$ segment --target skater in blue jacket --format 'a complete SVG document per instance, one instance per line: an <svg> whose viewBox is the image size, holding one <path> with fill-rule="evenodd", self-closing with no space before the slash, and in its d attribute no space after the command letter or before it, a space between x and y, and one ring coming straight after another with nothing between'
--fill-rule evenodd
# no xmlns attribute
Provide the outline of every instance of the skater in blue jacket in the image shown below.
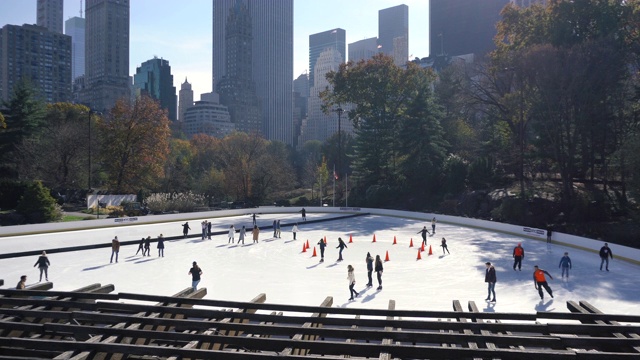
<svg viewBox="0 0 640 360"><path fill-rule="evenodd" d="M560 261L559 266L562 270L562 277L564 278L566 272L566 276L568 280L569 274L569 269L572 268L572 265L570 257L568 256L568 252L565 252L563 257L562 257Z"/></svg>

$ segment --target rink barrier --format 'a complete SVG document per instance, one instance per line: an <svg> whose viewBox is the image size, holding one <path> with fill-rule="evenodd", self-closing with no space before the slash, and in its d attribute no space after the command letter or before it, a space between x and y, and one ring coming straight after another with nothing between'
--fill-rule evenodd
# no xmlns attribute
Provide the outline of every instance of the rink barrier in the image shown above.
<svg viewBox="0 0 640 360"><path fill-rule="evenodd" d="M117 218L55 223L9 226L0 228L0 242L2 237L34 234L103 228L182 221L222 218L226 217L256 214L299 214L302 207L262 207L256 208L211 211L190 213L155 215L150 215L131 218ZM308 214L318 213L331 214L376 215L397 217L427 222L426 226L430 229L431 221L435 216L437 221L436 226L436 234L439 224L446 224L497 232L531 240L546 241L546 229L542 229L502 223L486 220L432 213L426 213L387 209L350 207L305 207ZM592 239L553 231L551 244L562 245L598 254L605 241L616 246L611 246L615 260L623 260L640 266L640 250L626 246L616 244L615 239ZM308 220L309 223L316 220ZM269 226L261 228L273 228ZM101 247L111 246L108 244Z"/></svg>
<svg viewBox="0 0 640 360"><path fill-rule="evenodd" d="M105 248L111 248L111 241L108 242L59 248L42 249L0 254L0 259L12 258L30 256L37 256L41 254L43 250L49 254ZM326 222L329 221L340 220L369 215L366 213L358 213L338 216L329 218L310 220L306 221L305 224ZM164 237L164 241L175 241L186 240L190 238L201 238L201 232L195 232L185 237L182 235ZM140 239L134 240L120 240L120 246L136 245L140 243ZM212 231L210 236L223 235L229 234L228 230ZM281 223L279 228L291 227L299 222L292 222L290 223ZM261 226L259 230L273 229L273 225ZM157 243L158 238L151 238L151 244ZM74 231L80 229L71 228L63 231ZM249 228L246 232L250 235ZM0 241L3 239L0 236Z"/></svg>

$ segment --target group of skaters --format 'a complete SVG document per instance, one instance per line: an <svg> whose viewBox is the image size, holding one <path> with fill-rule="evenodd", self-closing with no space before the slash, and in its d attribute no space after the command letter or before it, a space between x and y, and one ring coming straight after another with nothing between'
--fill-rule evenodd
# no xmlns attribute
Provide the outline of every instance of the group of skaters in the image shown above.
<svg viewBox="0 0 640 360"><path fill-rule="evenodd" d="M548 283L546 277L553 280L552 275L547 271L538 267L538 265L534 265L533 280L535 289L537 290L541 300L544 300L543 288L553 299L553 292ZM485 281L488 285L488 293L486 301L496 302L495 288L495 284L497 280L495 269L491 262L486 262ZM526 255L521 243L518 243L514 249L512 254L514 261L513 266L513 270L521 271L522 265L522 261ZM572 263L568 252L564 252L557 267L561 269L561 277L568 280L569 276L569 271L572 267ZM614 258L607 242L600 248L599 255L601 260L600 267L601 272L604 265L607 272L608 270L609 260Z"/></svg>
<svg viewBox="0 0 640 360"><path fill-rule="evenodd" d="M378 285L377 290L382 290L382 285L383 263L380 255L376 255L375 261L370 252L368 252L365 260L367 269L368 278L368 282L366 285L367 288L373 287L372 274L374 270L376 273ZM347 265L347 272L348 270L347 278L349 287L350 295L349 301L353 301L355 297L357 297L361 294L355 290L355 285L356 283L354 271L356 269L351 265Z"/></svg>

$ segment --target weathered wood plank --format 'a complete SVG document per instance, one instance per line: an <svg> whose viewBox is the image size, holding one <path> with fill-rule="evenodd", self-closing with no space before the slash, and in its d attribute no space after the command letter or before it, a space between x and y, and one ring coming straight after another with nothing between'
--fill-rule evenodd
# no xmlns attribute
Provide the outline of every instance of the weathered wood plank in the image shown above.
<svg viewBox="0 0 640 360"><path fill-rule="evenodd" d="M287 347L282 350L280 354L283 356L307 355L310 349ZM321 303L320 308L330 308L333 303L333 297L328 297ZM311 338L307 335L303 334L295 334L292 338L292 340L296 341L303 340L307 340ZM305 322L302 326L302 328L311 328L318 327L318 323L312 322ZM316 312L309 317L313 319L325 317L327 313L321 312ZM314 336L312 340L316 340L318 336Z"/></svg>

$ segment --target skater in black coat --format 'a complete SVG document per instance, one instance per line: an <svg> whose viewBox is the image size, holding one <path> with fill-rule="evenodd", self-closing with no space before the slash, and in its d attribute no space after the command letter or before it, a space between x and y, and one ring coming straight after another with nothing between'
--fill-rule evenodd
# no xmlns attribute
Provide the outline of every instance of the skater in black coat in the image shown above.
<svg viewBox="0 0 640 360"><path fill-rule="evenodd" d="M488 284L488 294L486 299L485 300L487 301L496 302L495 288L495 284L497 281L496 272L494 267L490 262L486 262L485 282ZM493 299L491 301L491 295L493 295Z"/></svg>
<svg viewBox="0 0 640 360"><path fill-rule="evenodd" d="M422 242L424 246L427 246L427 234L429 234L429 233L425 225L423 228L423 229L416 233L421 233L421 235L423 240Z"/></svg>
<svg viewBox="0 0 640 360"><path fill-rule="evenodd" d="M144 247L144 243L145 239L144 237L140 240L138 248L135 254L136 256L141 250L142 252L143 257L145 252Z"/></svg>
<svg viewBox="0 0 640 360"><path fill-rule="evenodd" d="M164 243L164 239L162 234L159 235L157 245L158 253L158 257L164 257L164 247L165 249Z"/></svg>
<svg viewBox="0 0 640 360"><path fill-rule="evenodd" d="M600 259L601 257L600 271L602 271L602 268L605 263L606 265L606 271L609 271L608 267L609 263L609 258L613 259L612 250L608 247L608 243L605 243L603 247L600 249L599 253Z"/></svg>
<svg viewBox="0 0 640 360"><path fill-rule="evenodd" d="M37 265L40 271L40 277L39 281L42 281L42 275L44 271L46 281L48 281L48 268L50 265L49 259L48 259L45 251L44 250L34 265L35 268Z"/></svg>
<svg viewBox="0 0 640 360"><path fill-rule="evenodd" d="M188 232L190 230L191 230L189 226L188 222L186 222L182 225L183 229L183 234L184 238L187 238Z"/></svg>
<svg viewBox="0 0 640 360"><path fill-rule="evenodd" d="M347 246L341 238L339 237L338 239L339 243L337 247L335 248L339 248L339 257L337 260L337 261L341 261L343 260L342 256L342 252Z"/></svg>
<svg viewBox="0 0 640 360"><path fill-rule="evenodd" d="M151 237L149 236L145 239L144 244L143 256L145 255L145 251L147 256L150 256L150 249Z"/></svg>
<svg viewBox="0 0 640 360"><path fill-rule="evenodd" d="M373 265L374 259L370 254L368 251L366 258L366 262L368 275L368 282L367 287L372 287L372 279Z"/></svg>
<svg viewBox="0 0 640 360"><path fill-rule="evenodd" d="M380 255L376 255L375 264L375 265L374 269L377 275L377 279L379 284L377 290L382 290L382 282L383 264Z"/></svg>
<svg viewBox="0 0 640 360"><path fill-rule="evenodd" d="M320 262L323 262L324 260L324 252L326 245L323 239L321 238L318 243L320 250L321 258Z"/></svg>
<svg viewBox="0 0 640 360"><path fill-rule="evenodd" d="M443 237L441 241L441 246L443 249L443 256L445 253L445 249L446 251L446 252L450 254L446 241L447 240Z"/></svg>

